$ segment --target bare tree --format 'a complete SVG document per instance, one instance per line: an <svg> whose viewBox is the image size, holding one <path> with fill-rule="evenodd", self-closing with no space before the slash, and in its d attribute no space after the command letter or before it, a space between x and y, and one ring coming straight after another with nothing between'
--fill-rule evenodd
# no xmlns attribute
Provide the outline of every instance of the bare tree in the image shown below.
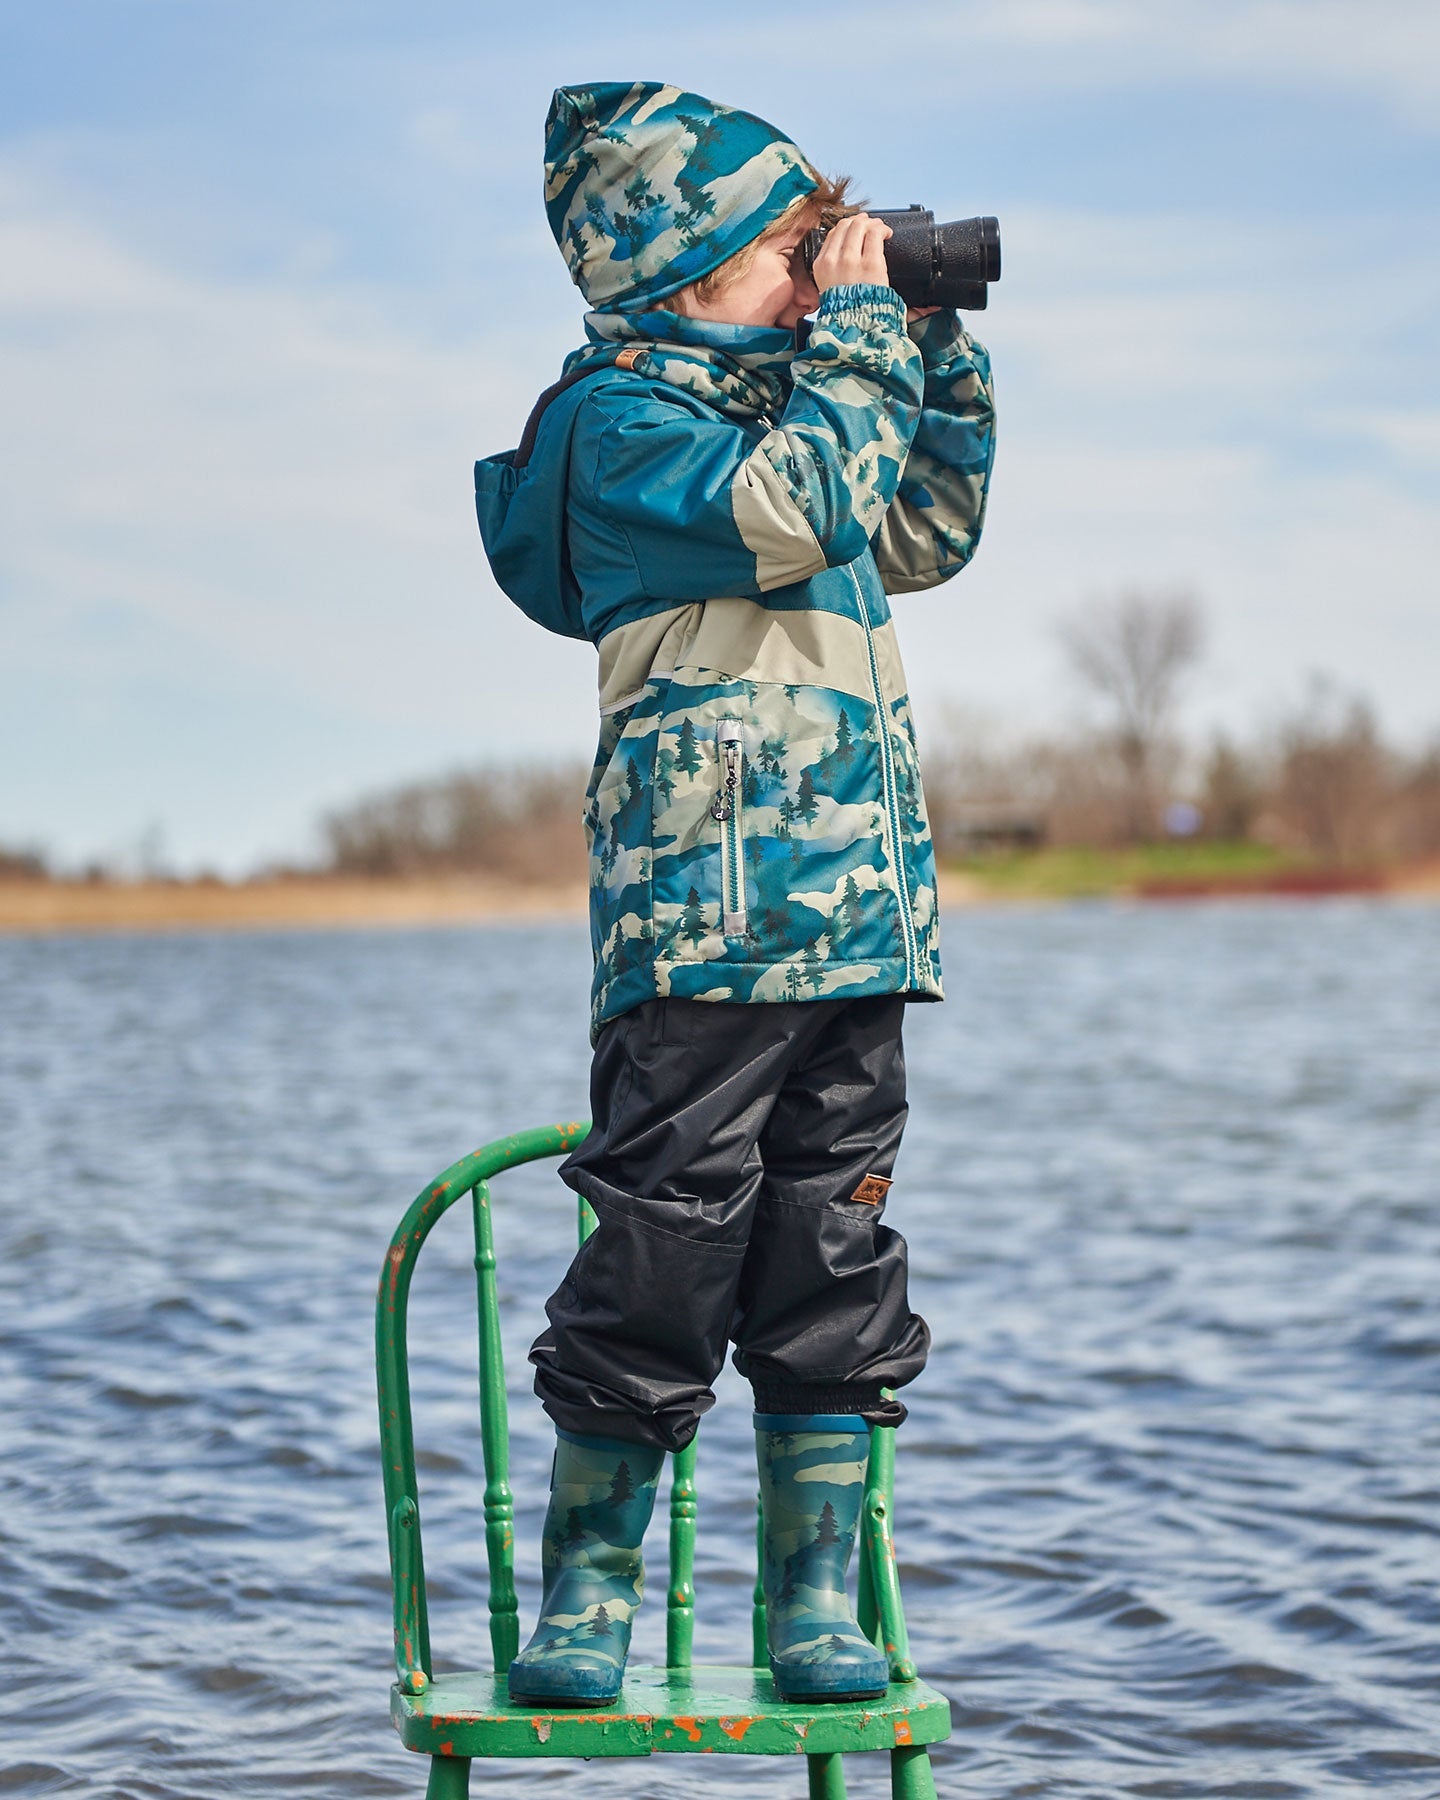
<svg viewBox="0 0 1440 1800"><path fill-rule="evenodd" d="M582 765L521 767L495 764L412 783L361 798L326 815L320 823L331 869L338 873L393 877L467 871L527 881L584 878L584 857L581 812L587 772Z"/></svg>
<svg viewBox="0 0 1440 1800"><path fill-rule="evenodd" d="M1394 853L1409 859L1434 858L1440 855L1440 739L1402 769L1394 801L1388 848Z"/></svg>
<svg viewBox="0 0 1440 1800"><path fill-rule="evenodd" d="M1352 864L1373 860L1381 850L1393 780L1392 758L1380 740L1374 713L1364 698L1344 694L1331 680L1313 676L1305 702L1281 727L1271 808L1278 835L1327 863Z"/></svg>
<svg viewBox="0 0 1440 1800"><path fill-rule="evenodd" d="M1092 600L1058 623L1059 638L1072 670L1108 713L1108 736L1118 756L1123 774L1127 836L1141 840L1155 834L1158 811L1157 781L1162 754L1173 744L1175 712L1180 692L1202 653L1204 634L1200 604L1188 593L1159 594L1135 590Z"/></svg>
<svg viewBox="0 0 1440 1800"><path fill-rule="evenodd" d="M1265 803L1269 771L1259 756L1249 749L1238 746L1222 733L1214 738L1203 771L1200 801L1205 833L1213 839L1225 842L1242 842L1251 838Z"/></svg>

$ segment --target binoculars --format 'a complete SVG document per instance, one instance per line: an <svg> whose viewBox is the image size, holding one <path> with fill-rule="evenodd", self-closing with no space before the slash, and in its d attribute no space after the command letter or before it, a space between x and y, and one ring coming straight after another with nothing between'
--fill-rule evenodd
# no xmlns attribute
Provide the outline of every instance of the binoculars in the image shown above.
<svg viewBox="0 0 1440 1800"><path fill-rule="evenodd" d="M884 245L889 283L908 305L953 307L967 312L986 308L989 284L1000 280L1001 255L998 219L988 216L937 224L932 212L916 204L904 209L882 210L865 209L869 216L890 225L893 234ZM811 231L801 245L806 267L811 271L829 227Z"/></svg>

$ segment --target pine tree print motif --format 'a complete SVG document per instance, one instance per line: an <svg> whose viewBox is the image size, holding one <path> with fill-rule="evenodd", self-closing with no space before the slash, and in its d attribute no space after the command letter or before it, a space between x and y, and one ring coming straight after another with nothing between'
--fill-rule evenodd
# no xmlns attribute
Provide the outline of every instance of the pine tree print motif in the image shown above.
<svg viewBox="0 0 1440 1800"><path fill-rule="evenodd" d="M864 917L862 898L853 874L847 874L841 892L840 901L831 917L830 926L830 936L832 944L842 942L853 932L859 929Z"/></svg>
<svg viewBox="0 0 1440 1800"><path fill-rule="evenodd" d="M806 946L803 955L806 983L817 996L824 990L825 980L820 957L814 942Z"/></svg>
<svg viewBox="0 0 1440 1800"><path fill-rule="evenodd" d="M657 758L655 784L657 793L660 797L662 807L668 808L674 799L677 787L673 773L677 765L675 754L667 747L660 750Z"/></svg>
<svg viewBox="0 0 1440 1800"><path fill-rule="evenodd" d="M680 935L688 940L692 945L697 944L705 937L709 929L702 912L700 897L696 888L692 886L688 892L680 923Z"/></svg>
<svg viewBox="0 0 1440 1800"><path fill-rule="evenodd" d="M847 711L842 708L838 716L836 730L836 745L833 753L835 760L843 765L848 764L854 755L854 748L852 727Z"/></svg>
<svg viewBox="0 0 1440 1800"><path fill-rule="evenodd" d="M818 816L819 807L814 785L812 769L806 767L801 774L796 805L796 812L806 826L812 825Z"/></svg>
<svg viewBox="0 0 1440 1800"><path fill-rule="evenodd" d="M704 759L700 751L693 721L688 715L684 719L680 731L675 763L692 781L703 765Z"/></svg>

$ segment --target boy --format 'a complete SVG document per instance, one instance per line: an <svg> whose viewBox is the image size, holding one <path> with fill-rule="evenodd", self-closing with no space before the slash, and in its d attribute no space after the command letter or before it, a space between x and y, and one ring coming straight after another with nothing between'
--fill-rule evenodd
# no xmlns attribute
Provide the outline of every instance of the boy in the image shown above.
<svg viewBox="0 0 1440 1800"><path fill-rule="evenodd" d="M553 1298L530 1360L559 1439L545 1531L542 1621L509 1673L512 1697L541 1704L601 1704L617 1696L643 1576L640 1549L664 1452L690 1442L729 1341L755 1392L771 1669L785 1699L840 1699L884 1692L887 1662L855 1625L845 1591L872 1425L904 1419L889 1391L920 1373L929 1331L907 1304L905 1243L880 1220L905 1117L901 1016L906 999L941 998L933 863L905 685L885 594L932 587L970 559L982 522L993 440L987 358L949 312L910 315L886 278L883 223L843 209L844 183L828 183L765 121L660 83L558 89L546 127L546 211L573 278L588 299L587 336L516 452L476 465L479 523L497 581L530 616L599 648L601 732L587 803L594 955L592 1133L561 1169L600 1219ZM809 273L800 246L818 225L831 227Z"/></svg>

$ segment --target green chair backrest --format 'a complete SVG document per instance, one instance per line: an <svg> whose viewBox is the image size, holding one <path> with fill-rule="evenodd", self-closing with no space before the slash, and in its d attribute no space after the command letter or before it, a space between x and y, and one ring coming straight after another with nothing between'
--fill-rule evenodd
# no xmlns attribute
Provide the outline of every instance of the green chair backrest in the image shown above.
<svg viewBox="0 0 1440 1800"><path fill-rule="evenodd" d="M412 1204L391 1241L379 1287L376 1336L381 1443L392 1580L396 1670L402 1692L421 1694L433 1677L409 1387L406 1325L410 1285L418 1253L438 1219L467 1192L472 1199L479 1326L479 1391L485 1482L484 1496L492 1656L497 1674L507 1670L520 1645L513 1563L513 1497L509 1482L508 1420L489 1182L500 1171L537 1159L568 1154L590 1129L586 1121L535 1128L491 1143L458 1161L424 1189ZM889 1655L892 1682L915 1681L901 1604L890 1525L894 1462L894 1430L873 1429L862 1525L858 1618L862 1627ZM694 1618L695 1454L694 1442L673 1456L667 1616L667 1667L690 1667ZM752 1629L753 1661L760 1668L767 1663L764 1601L757 1573ZM582 1243L595 1226L594 1214L580 1198L579 1236Z"/></svg>

